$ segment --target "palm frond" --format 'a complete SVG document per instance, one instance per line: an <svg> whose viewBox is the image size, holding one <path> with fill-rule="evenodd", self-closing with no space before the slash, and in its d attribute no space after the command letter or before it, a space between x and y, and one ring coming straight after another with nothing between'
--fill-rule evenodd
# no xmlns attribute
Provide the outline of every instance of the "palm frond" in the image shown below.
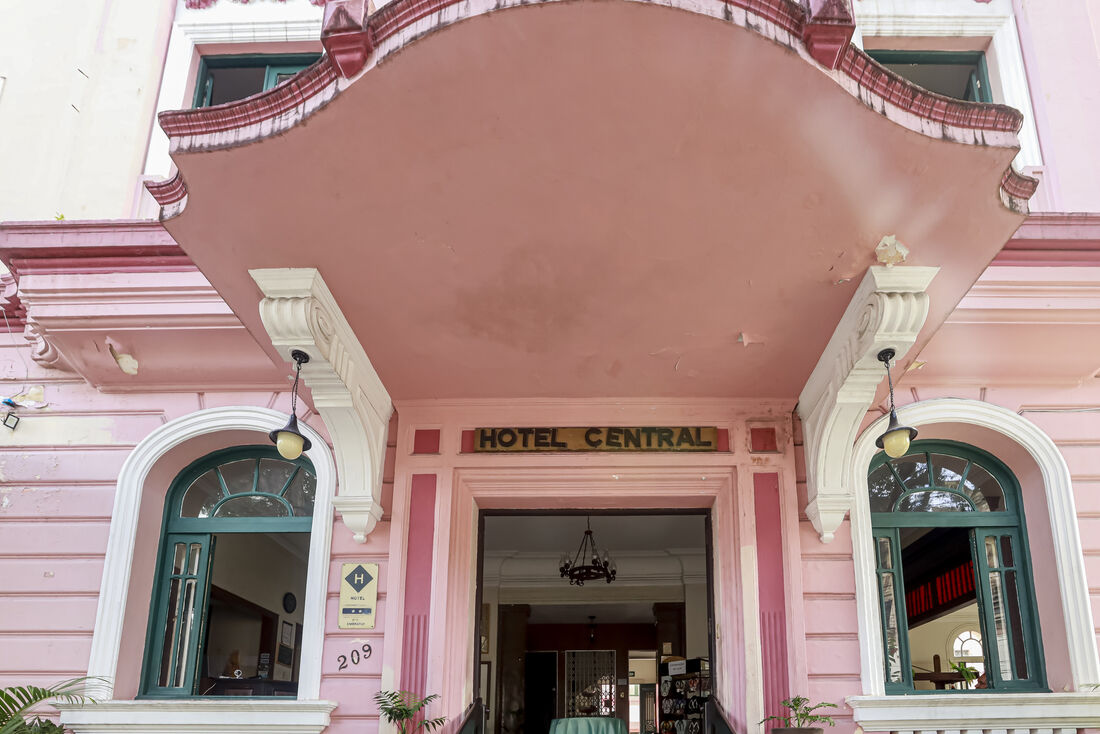
<svg viewBox="0 0 1100 734"><path fill-rule="evenodd" d="M93 677L80 677L62 681L48 688L37 686L12 686L0 690L0 734L7 734L25 726L24 715L27 711L36 705L49 701L68 703L81 703L94 701L94 689L97 685L105 683L105 679Z"/></svg>

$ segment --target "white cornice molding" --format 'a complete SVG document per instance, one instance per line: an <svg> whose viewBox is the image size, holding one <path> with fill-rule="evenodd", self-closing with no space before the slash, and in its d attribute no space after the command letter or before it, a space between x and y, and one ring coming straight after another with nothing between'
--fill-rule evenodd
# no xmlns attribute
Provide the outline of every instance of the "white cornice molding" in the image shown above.
<svg viewBox="0 0 1100 734"><path fill-rule="evenodd" d="M61 722L76 734L111 734L122 731L146 734L232 734L253 732L265 734L318 734L330 725L330 712L338 705L333 701L306 701L255 698L218 701L191 699L164 701L143 700L129 701L110 701L91 704L54 704L61 712Z"/></svg>
<svg viewBox="0 0 1100 734"><path fill-rule="evenodd" d="M309 354L311 359L302 369L302 378L311 390L314 407L322 417L331 436L338 466L339 494L334 499L334 506L358 543L363 543L382 516L382 478L388 424L393 411L392 401L353 331L317 270L313 268L264 269L248 271L265 296L260 303L260 315L273 345L289 363L291 350L299 349Z"/></svg>
<svg viewBox="0 0 1100 734"><path fill-rule="evenodd" d="M1051 530L1072 678L1075 688L1080 691L1100 683L1100 664L1070 471L1055 442L1035 424L1011 410L982 401L954 398L941 398L909 404L903 408L904 423L916 427L933 423L950 423L978 426L1005 436L1026 450L1040 468ZM866 428L856 441L852 456L853 471L858 479L851 520L863 688L867 694L880 695L884 693L881 623L867 483L868 466L877 450L874 444L886 421L885 416ZM1006 700L1002 694L996 700Z"/></svg>
<svg viewBox="0 0 1100 734"><path fill-rule="evenodd" d="M1100 693L1060 693L992 694L967 693L963 694L873 696L857 696L846 698L853 711L855 721L863 730L911 734L927 731L965 732L970 731L1056 731L1073 732L1078 728L1095 727L1100 718Z"/></svg>
<svg viewBox="0 0 1100 734"><path fill-rule="evenodd" d="M876 356L884 348L894 348L900 360L913 344L926 319L929 304L926 290L939 269L932 267L899 266L893 267L874 266L870 268L853 297L799 397L798 413L803 422L807 476L808 502L806 513L824 542L830 542L850 507L854 487L850 468L853 443L860 425L884 377L882 365Z"/></svg>

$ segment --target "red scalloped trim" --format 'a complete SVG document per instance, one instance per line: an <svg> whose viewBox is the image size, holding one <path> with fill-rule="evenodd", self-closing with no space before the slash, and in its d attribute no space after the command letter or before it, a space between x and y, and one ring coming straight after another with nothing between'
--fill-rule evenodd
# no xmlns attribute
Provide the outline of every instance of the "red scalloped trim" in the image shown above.
<svg viewBox="0 0 1100 734"><path fill-rule="evenodd" d="M1033 196L1036 191L1040 181L1036 178L1025 175L1018 172L1010 165L1002 177L1001 188L1009 195L1019 199L1028 200Z"/></svg>
<svg viewBox="0 0 1100 734"><path fill-rule="evenodd" d="M146 181L145 187L161 207L179 202L186 196L187 192L181 173L177 170L174 176L163 181Z"/></svg>
<svg viewBox="0 0 1100 734"><path fill-rule="evenodd" d="M337 71L327 55L284 82L269 90L244 99L216 106L184 110L162 112L158 117L161 127L169 137L206 134L231 130L261 122L291 110L305 102L337 79Z"/></svg>
<svg viewBox="0 0 1100 734"><path fill-rule="evenodd" d="M922 118L957 127L995 132L1018 133L1023 121L1022 113L1005 105L967 102L946 97L927 91L896 75L853 46L848 46L836 67L867 90L896 106ZM170 138L227 131L258 123L292 110L337 80L340 72L327 54L313 65L269 91L238 101L208 108L162 112L159 116L161 127ZM395 0L368 18L362 37L368 54L381 42L419 20L462 0ZM803 38L806 21L804 8L792 0L723 0L776 25L799 39ZM145 185L161 205L179 202L187 192L179 174L168 182ZM1038 182L1015 173L1010 167L1002 181L1002 187L1009 195L1026 200L1033 194Z"/></svg>
<svg viewBox="0 0 1100 734"><path fill-rule="evenodd" d="M1013 108L1004 105L962 101L940 95L917 86L874 61L870 56L853 46L849 46L848 50L842 57L838 68L865 88L898 107L926 119L957 127L1002 132L1017 133L1023 122L1023 114Z"/></svg>

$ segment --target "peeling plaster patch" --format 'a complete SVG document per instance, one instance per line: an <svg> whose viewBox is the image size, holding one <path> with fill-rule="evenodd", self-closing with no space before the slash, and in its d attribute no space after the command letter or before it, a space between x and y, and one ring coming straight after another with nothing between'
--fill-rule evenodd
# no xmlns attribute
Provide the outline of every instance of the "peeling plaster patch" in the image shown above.
<svg viewBox="0 0 1100 734"><path fill-rule="evenodd" d="M121 351L121 347L112 338L108 337L105 342L113 359L114 359L123 373L130 375L137 375L139 363L132 355Z"/></svg>
<svg viewBox="0 0 1100 734"><path fill-rule="evenodd" d="M125 443L115 439L112 432L113 418L106 416L54 415L46 413L26 417L20 424L18 431L5 431L0 434L0 447L25 446L40 446L55 447L81 445L120 445Z"/></svg>
<svg viewBox="0 0 1100 734"><path fill-rule="evenodd" d="M5 493L3 497L0 501L0 509L5 510L11 506L10 498L6 493L9 490L5 490L4 489Z"/></svg>
<svg viewBox="0 0 1100 734"><path fill-rule="evenodd" d="M739 332L737 337L736 342L746 347L753 345L760 345L765 344L763 340L757 337L749 335L745 332Z"/></svg>
<svg viewBox="0 0 1100 734"><path fill-rule="evenodd" d="M875 252L878 262L888 267L903 263L905 262L909 253L909 249L897 239L895 235L889 235L883 237L879 244L875 247Z"/></svg>

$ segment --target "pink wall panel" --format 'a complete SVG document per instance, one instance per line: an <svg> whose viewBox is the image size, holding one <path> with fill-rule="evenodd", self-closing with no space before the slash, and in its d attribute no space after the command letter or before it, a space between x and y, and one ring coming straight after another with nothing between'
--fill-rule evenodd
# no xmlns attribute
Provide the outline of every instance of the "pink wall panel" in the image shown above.
<svg viewBox="0 0 1100 734"><path fill-rule="evenodd" d="M100 558L68 558L62 561L46 558L10 558L0 558L0 586L5 594L24 592L50 594L67 593L99 594L103 563Z"/></svg>
<svg viewBox="0 0 1100 734"><path fill-rule="evenodd" d="M1 515L5 520L77 517L109 519L113 508L115 480L105 481L94 484L87 482L75 486L70 485L31 483L21 480L18 484L14 483L0 491L7 504Z"/></svg>

